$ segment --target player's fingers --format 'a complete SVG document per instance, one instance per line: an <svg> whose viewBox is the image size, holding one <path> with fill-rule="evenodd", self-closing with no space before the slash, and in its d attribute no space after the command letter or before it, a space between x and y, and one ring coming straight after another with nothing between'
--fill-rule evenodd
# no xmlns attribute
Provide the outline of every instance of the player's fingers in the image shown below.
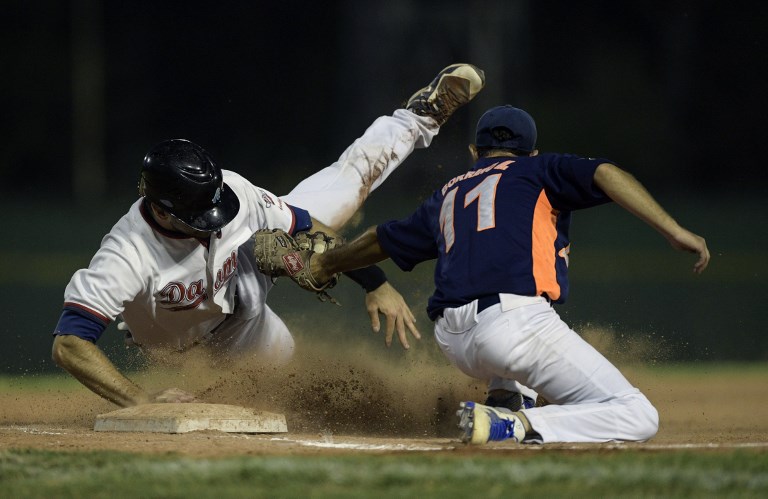
<svg viewBox="0 0 768 499"><path fill-rule="evenodd" d="M373 308L368 310L369 315L371 322L372 331L377 334L380 330L380 321L378 309Z"/></svg>
<svg viewBox="0 0 768 499"><path fill-rule="evenodd" d="M406 323L411 333L417 340L421 340L421 336L418 330L414 321L410 321Z"/></svg>
<svg viewBox="0 0 768 499"><path fill-rule="evenodd" d="M704 239L699 237L696 246L695 251L699 256L698 260L694 266L694 272L699 273L703 272L706 268L708 264L710 258L710 254L708 248Z"/></svg>
<svg viewBox="0 0 768 499"><path fill-rule="evenodd" d="M704 260L701 256L695 264L693 269L695 273L699 274L704 270L705 266Z"/></svg>
<svg viewBox="0 0 768 499"><path fill-rule="evenodd" d="M699 259L694 266L694 271L698 274L702 273L707 267L710 257L709 251L705 249L700 255Z"/></svg>
<svg viewBox="0 0 768 499"><path fill-rule="evenodd" d="M396 326L398 334L399 339L404 349L409 349L410 347L407 338L406 331L405 322L402 317L403 316L398 316L396 320Z"/></svg>
<svg viewBox="0 0 768 499"><path fill-rule="evenodd" d="M387 347L390 347L391 345L394 333L396 320L394 316L390 315L387 315L386 322L386 326L385 343Z"/></svg>
<svg viewBox="0 0 768 499"><path fill-rule="evenodd" d="M408 307L406 307L402 315L403 317L403 324L411 333L416 339L420 340L421 336L416 326L415 318Z"/></svg>
<svg viewBox="0 0 768 499"><path fill-rule="evenodd" d="M406 306L407 316L408 319L410 323L415 323L416 319L412 312L410 308Z"/></svg>
<svg viewBox="0 0 768 499"><path fill-rule="evenodd" d="M161 392L153 397L154 401L160 403L189 403L198 401L197 397L189 393L177 388L170 388Z"/></svg>

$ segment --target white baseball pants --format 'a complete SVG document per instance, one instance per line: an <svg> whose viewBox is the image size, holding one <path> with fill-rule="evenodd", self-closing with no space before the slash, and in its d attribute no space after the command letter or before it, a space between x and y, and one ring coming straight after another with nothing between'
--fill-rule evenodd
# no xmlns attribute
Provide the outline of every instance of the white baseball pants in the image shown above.
<svg viewBox="0 0 768 499"><path fill-rule="evenodd" d="M617 368L565 324L544 298L501 294L502 303L490 307L478 314L476 301L455 309L446 309L435 325L435 337L445 355L466 374L475 378L509 380L512 387L515 379L545 397L552 405L523 410L533 429L541 438L533 442L581 442L644 441L654 436L658 429L658 413L649 400L622 375ZM507 387L496 381L496 388Z"/></svg>
<svg viewBox="0 0 768 499"><path fill-rule="evenodd" d="M280 197L287 203L307 210L313 218L334 229L338 229L346 223L362 205L368 195L382 183L407 157L416 148L428 147L439 129L433 119L419 116L404 109L398 109L390 116L383 116L374 121L361 137L348 147L336 162L302 181L287 195Z"/></svg>

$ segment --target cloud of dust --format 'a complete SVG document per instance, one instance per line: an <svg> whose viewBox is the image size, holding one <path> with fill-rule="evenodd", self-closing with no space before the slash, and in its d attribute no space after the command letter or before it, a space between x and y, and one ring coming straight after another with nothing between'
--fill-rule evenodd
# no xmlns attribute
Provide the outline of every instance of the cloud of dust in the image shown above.
<svg viewBox="0 0 768 499"><path fill-rule="evenodd" d="M203 350L187 352L172 359L166 358L163 367L151 367L134 378L149 390L159 390L173 386L195 394L205 402L237 405L286 414L290 432L331 434L335 433L390 436L456 437L458 431L455 413L461 400L485 400L485 383L465 376L443 358L431 338L426 338L398 356L382 351L386 347L347 342L341 345L325 340L298 337L296 354L286 365L275 365L255 357L226 363L213 358ZM397 343L390 348L400 348Z"/></svg>
<svg viewBox="0 0 768 499"><path fill-rule="evenodd" d="M285 414L291 432L327 434L331 433L415 437L453 437L457 435L455 412L461 400L484 401L486 394L484 381L468 378L449 363L438 349L431 334L423 330L422 342L412 341L412 350L405 352L396 341L388 351L377 337L376 342L364 341L348 331L327 331L321 338L304 334L304 330L314 330L300 326L291 328L297 331L296 352L293 359L284 365L275 365L257 357L224 362L201 347L184 353L168 353L149 363L140 362L126 375L150 392L176 387L195 394L204 402L238 405ZM586 340L618 367L668 361L672 351L669 340L651 335L619 333L609 328L589 324L578 329ZM117 409L114 405L100 398L83 387L80 392L67 391L65 396L51 392L45 413L17 404L5 404L3 419L7 421L30 421L31 414L36 421L91 426L96 415Z"/></svg>
<svg viewBox="0 0 768 499"><path fill-rule="evenodd" d="M676 348L670 340L664 337L651 334L633 333L624 333L618 332L609 327L605 327L588 324L578 330L582 338L586 341L618 367L639 364L653 364L666 362L673 358Z"/></svg>

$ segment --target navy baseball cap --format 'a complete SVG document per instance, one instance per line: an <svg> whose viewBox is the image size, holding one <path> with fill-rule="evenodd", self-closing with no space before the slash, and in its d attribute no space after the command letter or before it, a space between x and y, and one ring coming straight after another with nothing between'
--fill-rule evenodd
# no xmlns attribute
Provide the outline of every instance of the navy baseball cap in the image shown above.
<svg viewBox="0 0 768 499"><path fill-rule="evenodd" d="M477 148L503 148L517 150L530 153L535 149L537 134L536 125L530 114L523 110L509 105L504 105L491 108L482 115L477 124L475 144ZM493 133L498 129L506 129L510 133Z"/></svg>

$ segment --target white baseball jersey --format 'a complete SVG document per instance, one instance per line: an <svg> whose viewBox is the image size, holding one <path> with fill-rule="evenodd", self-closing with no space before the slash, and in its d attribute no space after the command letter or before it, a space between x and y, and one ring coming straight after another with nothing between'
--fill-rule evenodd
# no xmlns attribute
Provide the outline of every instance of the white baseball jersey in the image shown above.
<svg viewBox="0 0 768 499"><path fill-rule="evenodd" d="M75 273L65 291L65 305L80 307L108 322L121 314L137 343L148 347L159 345L183 349L201 340L230 314L235 312L238 281L241 295L247 294L251 303L263 302L271 283L267 277L254 271L242 247L256 230L266 227L280 228L290 232L295 223L293 210L275 195L250 183L238 174L224 170L224 182L239 198L241 206L235 218L223 228L218 237L214 234L208 243L161 229L150 216L143 200L138 200L103 239L101 246L88 267ZM241 318L251 318L260 313L259 306L238 310Z"/></svg>
<svg viewBox="0 0 768 499"><path fill-rule="evenodd" d="M285 324L266 304L266 295L272 285L271 279L255 270L250 241L251 233L264 228L279 228L292 232L298 213L300 226L309 220L307 212L323 223L337 229L353 215L372 191L417 147L427 147L440 129L433 120L400 108L391 116L380 117L342 155L337 162L304 180L289 194L281 199L255 186L236 173L224 170L224 181L241 200L238 215L205 245L197 239L162 230L142 208L143 200L138 200L106 236L88 268L75 272L65 292L65 310L53 334L73 334L95 342L110 321L121 315L137 343L148 348L163 346L183 350L202 341L227 353L261 353L277 362L291 356L293 340Z"/></svg>

